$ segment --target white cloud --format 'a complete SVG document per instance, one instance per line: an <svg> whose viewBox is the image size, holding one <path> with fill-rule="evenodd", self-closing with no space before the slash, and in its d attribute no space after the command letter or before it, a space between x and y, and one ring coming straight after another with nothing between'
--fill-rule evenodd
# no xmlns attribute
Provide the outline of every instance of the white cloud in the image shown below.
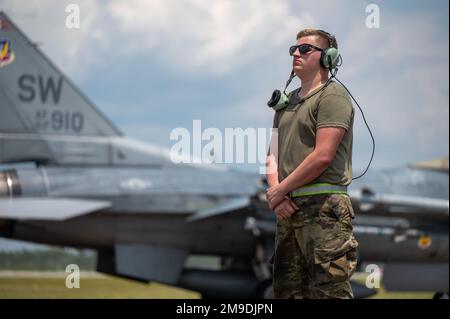
<svg viewBox="0 0 450 319"><path fill-rule="evenodd" d="M392 153L378 154L381 162L388 158L392 161L402 160L406 162L414 161L411 157L423 159L428 154L443 156L448 155L448 133L449 129L448 114L449 83L448 62L448 38L441 35L449 32L439 29L439 25L430 14L407 13L394 15L384 12L382 28L376 30L361 28L356 18L351 23L352 27L343 40L344 63L341 74L365 111L366 117L371 125L381 152L388 148ZM360 133L365 129L360 116L356 124Z"/></svg>
<svg viewBox="0 0 450 319"><path fill-rule="evenodd" d="M347 73L353 75L363 70L377 71L381 69L387 72L394 72L399 69L414 68L418 66L441 64L449 54L448 43L448 38L445 38L445 30L441 30L432 15L413 13L406 13L402 15L384 13L384 24L378 29L368 29L361 26L360 19L356 18L350 23L351 26L342 41L341 51L344 57L344 68Z"/></svg>
<svg viewBox="0 0 450 319"><path fill-rule="evenodd" d="M47 0L24 2L5 0L2 6L28 35L33 39L43 43L42 47L45 52L68 72L80 73L95 64L112 63L126 56L131 59L135 56L152 54L163 60L166 66L180 72L201 72L217 74L227 73L248 62L265 58L278 47L285 44L300 28L315 23L313 18L307 11L300 14L292 12L289 1L269 0L262 5L259 0L243 1L220 0L216 1L190 0L181 2L176 0L130 1L116 0L105 3L98 0L57 1ZM65 7L72 2L80 6L81 29L66 29L65 24Z"/></svg>
<svg viewBox="0 0 450 319"><path fill-rule="evenodd" d="M155 49L166 57L167 64L177 69L199 70L206 72L226 73L247 62L269 56L273 49L283 44L294 35L298 29L315 21L308 13L297 14L291 11L288 1L268 0L262 6L260 1L253 0L243 2L224 0L209 2L198 0L182 1L171 0L161 1L147 1L141 0L136 2L131 6L128 2L114 1L109 6L110 13L116 18L122 34L127 36L128 40L127 49L131 51Z"/></svg>

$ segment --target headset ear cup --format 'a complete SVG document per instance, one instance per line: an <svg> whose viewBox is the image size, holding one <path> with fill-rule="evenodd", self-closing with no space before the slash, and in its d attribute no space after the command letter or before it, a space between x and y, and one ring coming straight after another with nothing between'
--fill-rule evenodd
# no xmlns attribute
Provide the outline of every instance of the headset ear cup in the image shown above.
<svg viewBox="0 0 450 319"><path fill-rule="evenodd" d="M331 47L326 49L322 52L321 61L321 65L326 68L329 69L335 69L339 61L339 53L337 49L333 47Z"/></svg>

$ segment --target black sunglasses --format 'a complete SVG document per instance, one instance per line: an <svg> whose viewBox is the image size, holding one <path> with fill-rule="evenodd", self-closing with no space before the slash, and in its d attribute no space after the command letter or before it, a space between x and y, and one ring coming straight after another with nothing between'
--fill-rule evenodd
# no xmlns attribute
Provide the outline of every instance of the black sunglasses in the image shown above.
<svg viewBox="0 0 450 319"><path fill-rule="evenodd" d="M293 56L296 50L298 49L301 54L304 54L308 52L313 48L319 51L323 51L324 50L316 46L309 44L302 44L300 45L294 45L289 48L289 52L290 56Z"/></svg>

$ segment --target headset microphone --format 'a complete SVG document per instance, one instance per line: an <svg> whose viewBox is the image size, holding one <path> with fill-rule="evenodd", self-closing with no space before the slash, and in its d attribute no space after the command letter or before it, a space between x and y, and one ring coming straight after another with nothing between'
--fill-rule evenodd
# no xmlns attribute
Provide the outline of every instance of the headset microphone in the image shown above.
<svg viewBox="0 0 450 319"><path fill-rule="evenodd" d="M268 102L267 105L272 108L276 111L278 111L284 108L288 105L289 99L287 93L286 95L286 90L289 85L295 76L296 76L293 70L292 70L290 74L289 78L283 91L284 92L280 92L280 90L274 90L272 94L271 98Z"/></svg>

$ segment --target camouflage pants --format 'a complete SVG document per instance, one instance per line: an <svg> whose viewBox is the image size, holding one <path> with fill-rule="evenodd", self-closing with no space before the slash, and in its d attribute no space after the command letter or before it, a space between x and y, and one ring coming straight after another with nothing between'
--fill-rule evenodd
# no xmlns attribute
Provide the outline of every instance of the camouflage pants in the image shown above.
<svg viewBox="0 0 450 319"><path fill-rule="evenodd" d="M277 231L276 235L273 274L274 298L354 298L349 279L356 267L356 248L358 244L352 233L352 221L354 214L349 197L345 195L333 194L325 194L301 197L293 199L299 209L294 215L287 219L277 221Z"/></svg>

